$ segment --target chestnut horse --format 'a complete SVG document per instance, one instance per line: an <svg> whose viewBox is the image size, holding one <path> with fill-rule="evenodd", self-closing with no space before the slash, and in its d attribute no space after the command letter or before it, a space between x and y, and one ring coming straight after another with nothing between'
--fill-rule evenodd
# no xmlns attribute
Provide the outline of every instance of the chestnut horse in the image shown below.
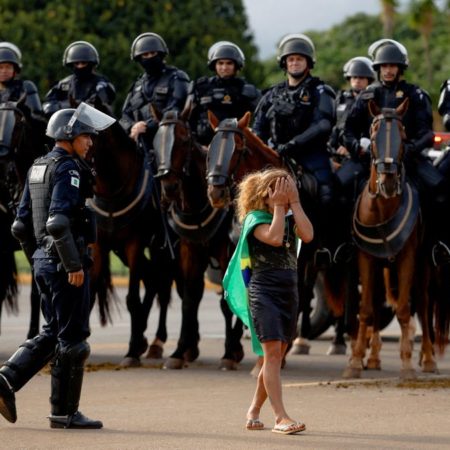
<svg viewBox="0 0 450 450"><path fill-rule="evenodd" d="M401 329L400 346L401 368L400 377L405 378L415 378L415 371L411 363L412 347L409 331L411 312L410 302L417 277L417 261L421 251L421 225L419 220L420 210L418 194L405 177L403 161L405 132L401 119L408 107L407 99L396 109L385 108L380 111L373 101L369 102L369 110L374 118L370 130L372 161L369 180L359 197L355 206L353 221L354 240L358 247L358 264L362 292L359 313L359 326L357 338L348 365L343 374L345 378L360 377L366 350L366 335L368 322L373 316L373 332L370 342L370 353L367 363L367 369L381 369L380 357L381 343L379 323L381 303L374 301L376 288L384 285L385 293L388 300L395 308L396 314ZM424 372L435 372L436 367L430 335L428 295L425 288L417 296L417 307L422 328L422 366Z"/></svg>
<svg viewBox="0 0 450 450"><path fill-rule="evenodd" d="M212 208L207 199L206 166L206 150L193 139L188 122L190 107L189 102L183 112L168 111L162 116L156 109L153 114L159 122L159 127L154 140L154 146L158 169L157 176L161 182L162 190L162 202L168 205L168 222L179 238L177 282L178 292L182 300L182 323L177 348L166 362L165 367L171 369L180 369L188 362L195 360L199 354L198 344L199 338L198 308L204 292L204 280L205 272L211 260L216 260L223 277L234 249L228 235L232 214L228 209ZM240 340L242 336L242 323L232 325L233 315L222 297L220 305L225 318L225 352L221 360L220 368L232 371L243 358L243 350Z"/></svg>
<svg viewBox="0 0 450 450"><path fill-rule="evenodd" d="M16 102L0 103L0 242L0 258L2 262L2 268L0 272L0 317L2 304L5 300L7 308L15 312L18 310L17 301L18 292L16 283L17 273L14 252L20 248L17 241L12 237L10 229L16 213L16 209L20 201L28 170L36 158L44 154L46 140L45 135L46 123L44 119L32 117L29 108L25 105L26 95L24 95ZM39 333L40 309L40 299L36 285L32 279L31 292L31 315L27 338L31 338Z"/></svg>

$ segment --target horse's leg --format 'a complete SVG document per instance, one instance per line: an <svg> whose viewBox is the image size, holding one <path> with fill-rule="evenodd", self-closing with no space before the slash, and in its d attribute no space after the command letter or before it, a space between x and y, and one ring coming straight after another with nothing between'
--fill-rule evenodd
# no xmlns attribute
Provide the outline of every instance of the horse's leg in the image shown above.
<svg viewBox="0 0 450 450"><path fill-rule="evenodd" d="M369 341L369 348L370 350L366 366L367 370L381 370L381 365L380 353L382 345L382 342L380 334L380 317L381 309L385 299L385 286L387 284L382 282L383 279L380 272L376 271L376 280L373 287L372 302L373 307L372 310L372 332Z"/></svg>
<svg viewBox="0 0 450 450"><path fill-rule="evenodd" d="M30 293L31 311L29 329L27 336L27 339L31 339L39 333L40 315L41 311L40 306L41 304L39 291L35 281L32 273L31 284L31 295Z"/></svg>
<svg viewBox="0 0 450 450"><path fill-rule="evenodd" d="M343 315L336 318L335 327L335 334L331 345L327 352L327 355L346 355L346 346L344 334L345 334L345 316Z"/></svg>
<svg viewBox="0 0 450 450"><path fill-rule="evenodd" d="M360 378L363 367L363 360L365 356L366 346L367 322L373 316L372 293L374 282L374 268L375 264L372 257L360 251L358 254L358 264L362 289L361 301L359 311L359 325L356 342L352 349L352 353L347 366L343 373L343 378Z"/></svg>

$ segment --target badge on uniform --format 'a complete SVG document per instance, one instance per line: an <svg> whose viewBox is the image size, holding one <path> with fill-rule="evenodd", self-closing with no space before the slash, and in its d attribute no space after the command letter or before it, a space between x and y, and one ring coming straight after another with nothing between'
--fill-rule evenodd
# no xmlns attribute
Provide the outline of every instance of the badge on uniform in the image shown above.
<svg viewBox="0 0 450 450"><path fill-rule="evenodd" d="M227 94L223 96L222 104L229 104L233 103L231 101L231 96Z"/></svg>
<svg viewBox="0 0 450 450"><path fill-rule="evenodd" d="M45 175L47 167L47 165L33 165L31 169L29 179L29 183L43 183L45 179Z"/></svg>
<svg viewBox="0 0 450 450"><path fill-rule="evenodd" d="M71 179L71 185L75 187L79 188L80 181L79 178L72 176Z"/></svg>
<svg viewBox="0 0 450 450"><path fill-rule="evenodd" d="M396 98L403 98L404 94L404 92L400 90L398 91L396 91Z"/></svg>

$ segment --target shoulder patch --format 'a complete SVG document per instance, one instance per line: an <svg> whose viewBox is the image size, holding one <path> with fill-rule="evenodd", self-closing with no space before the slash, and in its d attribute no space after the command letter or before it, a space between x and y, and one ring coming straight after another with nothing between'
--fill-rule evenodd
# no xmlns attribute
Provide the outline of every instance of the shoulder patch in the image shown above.
<svg viewBox="0 0 450 450"><path fill-rule="evenodd" d="M46 165L33 165L31 169L29 179L29 183L43 183L45 179L45 174L48 166Z"/></svg>
<svg viewBox="0 0 450 450"><path fill-rule="evenodd" d="M80 179L76 177L72 176L71 179L71 185L77 188L79 188L80 183Z"/></svg>
<svg viewBox="0 0 450 450"><path fill-rule="evenodd" d="M360 94L360 98L363 100L367 100L375 98L374 97L374 92L372 91L365 91Z"/></svg>

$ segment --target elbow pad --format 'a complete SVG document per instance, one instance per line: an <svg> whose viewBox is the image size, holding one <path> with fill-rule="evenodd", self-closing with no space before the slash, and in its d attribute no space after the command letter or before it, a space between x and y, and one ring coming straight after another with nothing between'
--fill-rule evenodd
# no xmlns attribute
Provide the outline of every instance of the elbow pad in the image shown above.
<svg viewBox="0 0 450 450"><path fill-rule="evenodd" d="M37 247L34 237L30 234L29 230L25 224L24 224L20 218L16 218L13 223L11 227L11 232L14 238L18 240L30 264L32 264L32 257Z"/></svg>
<svg viewBox="0 0 450 450"><path fill-rule="evenodd" d="M68 217L62 214L57 214L49 217L46 224L46 228L48 232L53 238L55 247L66 272L74 272L79 271L82 267L80 255L70 228L70 221Z"/></svg>

